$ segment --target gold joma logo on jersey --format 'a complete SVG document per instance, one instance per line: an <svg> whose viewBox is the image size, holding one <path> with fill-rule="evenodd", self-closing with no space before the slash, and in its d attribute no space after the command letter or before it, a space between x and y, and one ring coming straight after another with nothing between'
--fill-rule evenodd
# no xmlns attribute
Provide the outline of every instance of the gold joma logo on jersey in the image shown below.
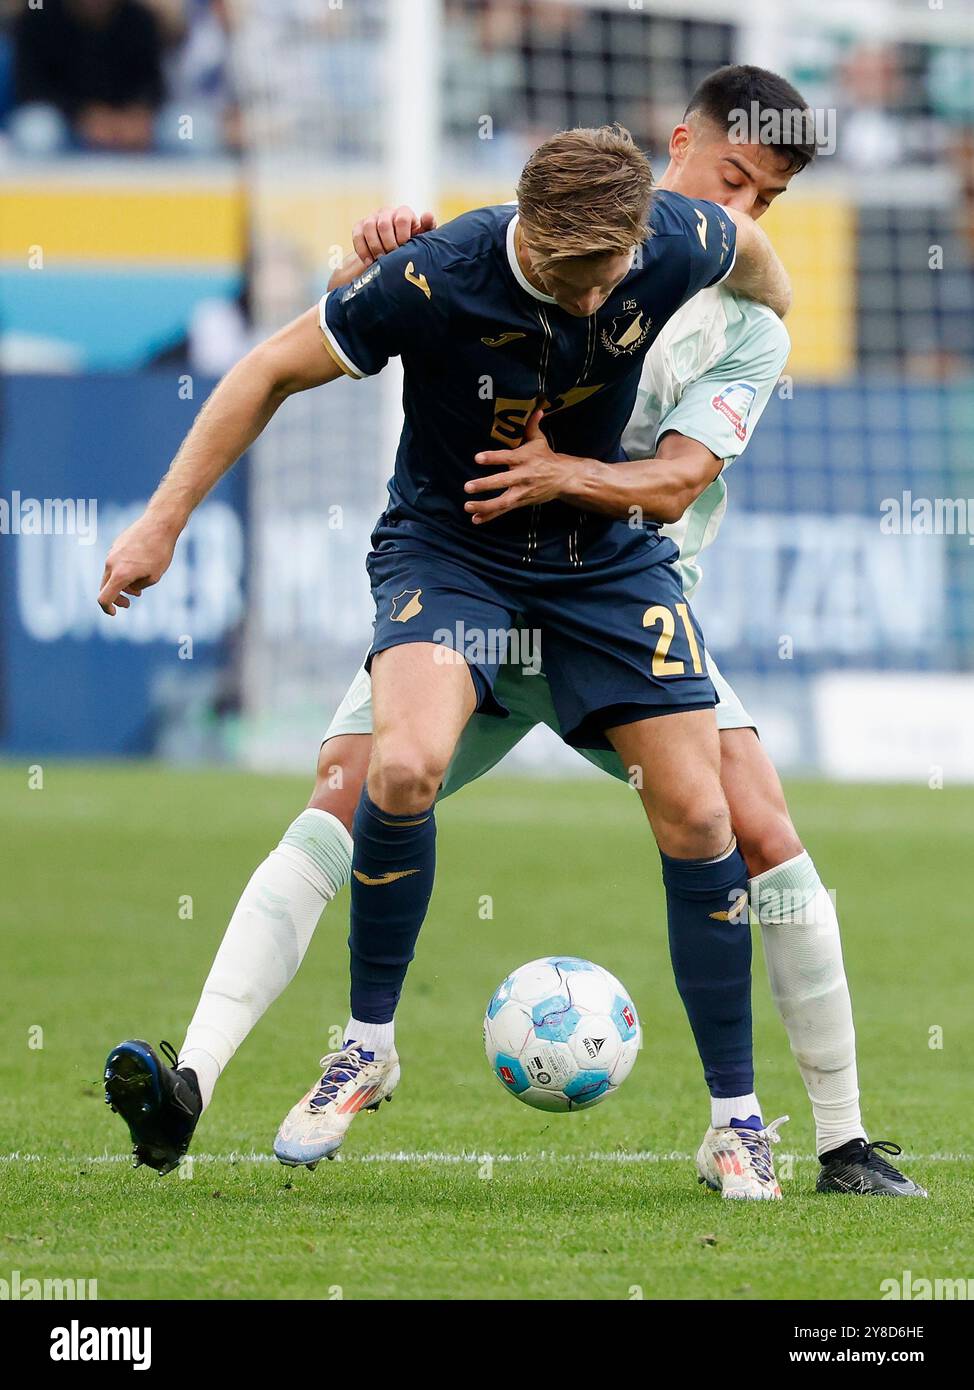
<svg viewBox="0 0 974 1390"><path fill-rule="evenodd" d="M410 283L414 285L424 293L428 300L431 299L431 290L425 274L416 274L414 263L412 259L406 266L404 270L404 278Z"/></svg>
<svg viewBox="0 0 974 1390"><path fill-rule="evenodd" d="M744 920L743 914L748 904L748 894L746 891L741 893L739 897L728 911L719 911L710 913L709 917L714 920L740 922Z"/></svg>
<svg viewBox="0 0 974 1390"><path fill-rule="evenodd" d="M405 590L398 595L393 597L391 607L391 621L405 623L422 611L423 607L421 600L422 588L414 590Z"/></svg>
<svg viewBox="0 0 974 1390"><path fill-rule="evenodd" d="M420 869L409 869L398 871L389 871L375 877L369 876L353 869L353 876L361 883L367 886L381 886L418 873Z"/></svg>
<svg viewBox="0 0 974 1390"><path fill-rule="evenodd" d="M615 317L610 329L603 329L601 336L602 346L614 356L629 355L642 345L649 333L652 325L651 319L645 318L644 311L638 310L634 313L624 313Z"/></svg>
<svg viewBox="0 0 974 1390"><path fill-rule="evenodd" d="M495 337L487 336L482 337L481 342L490 348L500 348L513 341L526 338L525 332L513 331L515 332L505 332Z"/></svg>

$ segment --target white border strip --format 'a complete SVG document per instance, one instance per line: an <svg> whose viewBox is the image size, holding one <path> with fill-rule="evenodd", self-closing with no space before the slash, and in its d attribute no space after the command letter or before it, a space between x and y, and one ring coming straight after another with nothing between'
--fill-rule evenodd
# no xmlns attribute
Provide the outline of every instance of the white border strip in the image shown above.
<svg viewBox="0 0 974 1390"><path fill-rule="evenodd" d="M327 323L326 318L325 306L330 294L338 291L329 291L322 296L319 302L319 326L334 354L350 376L359 379L363 379L370 375L357 367L344 351Z"/></svg>
<svg viewBox="0 0 974 1390"><path fill-rule="evenodd" d="M734 252L729 266L720 279L712 283L710 287L715 288L724 283L732 273L735 267L737 259L737 241L735 236Z"/></svg>
<svg viewBox="0 0 974 1390"><path fill-rule="evenodd" d="M679 1152L632 1151L596 1151L585 1153L558 1153L546 1150L513 1153L422 1151L401 1150L349 1155L341 1161L357 1164L449 1165L493 1163L517 1165L606 1163L623 1165L636 1164L688 1163L694 1161L694 1154ZM19 1151L0 1155L0 1164L33 1163L55 1163L59 1166L75 1167L80 1164L102 1164L131 1163L131 1154L106 1153L90 1155L43 1154ZM278 1162L273 1154L267 1153L231 1151L223 1154L191 1153L189 1157L200 1163L261 1164ZM974 1163L974 1154L944 1152L923 1154L903 1152L903 1162ZM817 1162L817 1156L809 1153L796 1154L776 1153L775 1158L790 1157L799 1162Z"/></svg>
<svg viewBox="0 0 974 1390"><path fill-rule="evenodd" d="M519 220L519 215L516 211L509 223L506 232L506 250L509 265L519 286L536 300L553 305L557 303L556 299L538 290L526 277L521 267L516 250L516 230Z"/></svg>

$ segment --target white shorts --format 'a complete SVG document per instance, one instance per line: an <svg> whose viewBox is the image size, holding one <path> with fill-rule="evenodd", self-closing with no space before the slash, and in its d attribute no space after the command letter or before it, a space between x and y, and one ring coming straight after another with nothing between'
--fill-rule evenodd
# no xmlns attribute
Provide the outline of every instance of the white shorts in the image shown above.
<svg viewBox="0 0 974 1390"><path fill-rule="evenodd" d="M718 698L715 714L719 731L742 728L757 728L755 721L748 713L733 687L723 676L709 652L705 653L708 672L714 685Z"/></svg>
<svg viewBox="0 0 974 1390"><path fill-rule="evenodd" d="M364 666L359 669L333 717L324 736L324 741L336 736L350 734L371 735L372 729L371 679ZM706 655L707 668L718 697L716 716L719 729L756 728L755 721L748 713L731 685L721 674L708 651ZM546 678L542 671L536 675L516 677L522 690L530 690L530 706L536 714L534 722L547 724L557 731ZM474 716L474 718L495 729L499 740L507 743L503 726L509 722L490 715ZM515 711L514 703L506 699L504 691L499 690L500 698ZM497 682L507 681L506 668L502 668Z"/></svg>
<svg viewBox="0 0 974 1390"><path fill-rule="evenodd" d="M371 679L363 664L356 673L345 695L341 701L325 733L323 742L333 737L341 735L372 735Z"/></svg>

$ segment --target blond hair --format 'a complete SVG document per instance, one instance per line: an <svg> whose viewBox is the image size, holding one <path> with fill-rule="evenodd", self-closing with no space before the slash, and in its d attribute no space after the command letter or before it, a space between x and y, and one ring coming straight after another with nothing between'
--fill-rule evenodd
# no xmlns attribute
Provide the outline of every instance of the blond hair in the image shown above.
<svg viewBox="0 0 974 1390"><path fill-rule="evenodd" d="M618 124L592 128L578 128L560 132L539 146L526 161L517 186L520 225L535 260L543 265L571 258L627 253L646 238L653 179L648 159L637 147L629 131Z"/></svg>

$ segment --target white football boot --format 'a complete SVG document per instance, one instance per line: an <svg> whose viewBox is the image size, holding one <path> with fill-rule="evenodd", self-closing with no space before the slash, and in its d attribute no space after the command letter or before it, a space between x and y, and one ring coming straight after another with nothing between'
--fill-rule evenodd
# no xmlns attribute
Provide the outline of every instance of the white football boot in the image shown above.
<svg viewBox="0 0 974 1390"><path fill-rule="evenodd" d="M761 1130L744 1127L709 1128L696 1156L698 1180L727 1199L746 1200L781 1200L782 1192L775 1174L771 1145L780 1142L778 1127L790 1118L784 1115Z"/></svg>
<svg viewBox="0 0 974 1390"><path fill-rule="evenodd" d="M376 1111L382 1100L390 1100L400 1077L399 1059L394 1050L388 1057L378 1058L355 1043L348 1043L340 1050L321 1058L322 1077L291 1110L282 1122L274 1143L274 1154L286 1166L306 1166L311 1170L324 1158L335 1159L350 1123L361 1110Z"/></svg>

